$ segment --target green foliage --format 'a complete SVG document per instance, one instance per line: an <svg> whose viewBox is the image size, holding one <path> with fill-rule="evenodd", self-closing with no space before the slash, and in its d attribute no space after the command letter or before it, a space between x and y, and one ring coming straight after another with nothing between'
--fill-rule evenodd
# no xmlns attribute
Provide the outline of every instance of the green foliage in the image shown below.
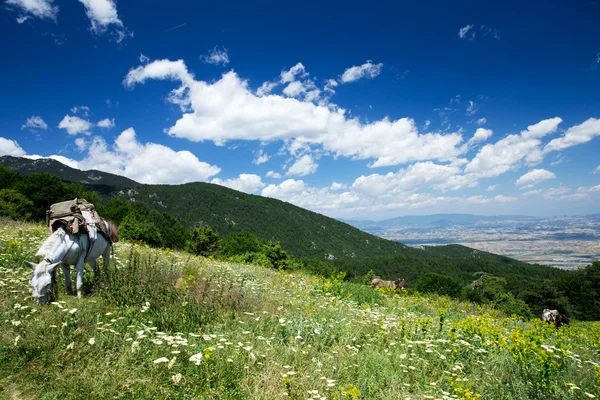
<svg viewBox="0 0 600 400"><path fill-rule="evenodd" d="M283 248L279 243L270 242L262 246L262 253L270 260L273 267L278 268L285 269L290 265L287 252Z"/></svg>
<svg viewBox="0 0 600 400"><path fill-rule="evenodd" d="M139 212L133 210L124 218L119 227L119 233L122 238L134 241L141 241L152 246L159 246L161 243L161 234L156 225L144 218L142 216Z"/></svg>
<svg viewBox="0 0 600 400"><path fill-rule="evenodd" d="M214 255L218 251L219 245L219 234L217 231L213 231L209 226L205 225L199 228L195 228L190 231L189 238L186 244L186 251L196 255L200 255L206 257Z"/></svg>
<svg viewBox="0 0 600 400"><path fill-rule="evenodd" d="M533 315L529 307L524 301L520 299L516 299L511 293L507 292L503 292L496 295L495 299L492 304L506 314L510 316L516 315L516 316L525 318L529 318Z"/></svg>
<svg viewBox="0 0 600 400"><path fill-rule="evenodd" d="M259 253L262 251L263 241L256 236L248 232L236 232L221 240L220 245L220 254L225 257L230 257L235 255L239 255L247 253Z"/></svg>
<svg viewBox="0 0 600 400"><path fill-rule="evenodd" d="M30 220L35 211L34 204L19 192L12 189L0 189L0 216L8 217L14 220Z"/></svg>
<svg viewBox="0 0 600 400"><path fill-rule="evenodd" d="M450 277L434 273L426 273L418 282L415 288L418 291L424 293L434 293L440 295L445 295L454 298L458 298L461 296L462 288L461 284L456 280Z"/></svg>

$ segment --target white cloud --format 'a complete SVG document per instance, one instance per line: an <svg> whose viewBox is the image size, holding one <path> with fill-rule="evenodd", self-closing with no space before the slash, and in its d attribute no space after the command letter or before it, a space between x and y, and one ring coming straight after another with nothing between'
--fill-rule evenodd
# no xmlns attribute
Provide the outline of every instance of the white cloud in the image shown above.
<svg viewBox="0 0 600 400"><path fill-rule="evenodd" d="M262 149L258 149L260 150L256 153L256 156L253 161L253 164L259 165L264 163L268 161L269 159L269 155L265 153L264 152Z"/></svg>
<svg viewBox="0 0 600 400"><path fill-rule="evenodd" d="M481 118L476 121L477 125L484 125L487 121L488 120L484 117L485 118Z"/></svg>
<svg viewBox="0 0 600 400"><path fill-rule="evenodd" d="M89 114L90 108L87 106L75 106L71 108L71 112L74 114L80 113L85 117L87 117Z"/></svg>
<svg viewBox="0 0 600 400"><path fill-rule="evenodd" d="M466 111L466 115L471 116L475 114L479 109L479 106L475 103L473 101L469 100L469 104L467 107Z"/></svg>
<svg viewBox="0 0 600 400"><path fill-rule="evenodd" d="M292 82L296 79L297 76L302 78L308 75L305 70L305 68L303 64L299 62L293 67L286 71L282 71L280 75L281 83L285 83Z"/></svg>
<svg viewBox="0 0 600 400"><path fill-rule="evenodd" d="M492 185L488 186L487 191L489 192L497 190L497 189L499 186L497 183L496 185Z"/></svg>
<svg viewBox="0 0 600 400"><path fill-rule="evenodd" d="M53 5L54 0L5 0L5 3L11 7L13 7L19 11L21 15L17 18L17 22L20 24L32 17L54 20L56 23L59 7Z"/></svg>
<svg viewBox="0 0 600 400"><path fill-rule="evenodd" d="M159 144L151 143L142 144L138 142L133 128L128 128L116 138L111 150L102 137L94 137L88 148L87 157L80 161L79 165L81 169L96 169L128 177L140 183L153 184L177 184L198 181L207 181L209 177L216 175L220 172L220 168L201 161L189 151L175 151L168 147Z"/></svg>
<svg viewBox="0 0 600 400"><path fill-rule="evenodd" d="M84 138L78 137L80 138L76 138L74 142L79 151L82 152L87 148L88 143Z"/></svg>
<svg viewBox="0 0 600 400"><path fill-rule="evenodd" d="M271 170L266 173L266 177L277 179L282 178L282 175L279 173Z"/></svg>
<svg viewBox="0 0 600 400"><path fill-rule="evenodd" d="M141 64L145 64L145 63L149 62L150 58L144 55L145 54L140 53L140 55L139 60Z"/></svg>
<svg viewBox="0 0 600 400"><path fill-rule="evenodd" d="M58 128L66 129L69 135L76 135L81 133L86 135L90 134L89 130L93 125L88 121L80 118L76 116L65 115L62 121L59 123Z"/></svg>
<svg viewBox="0 0 600 400"><path fill-rule="evenodd" d="M340 79L341 83L347 83L355 81L365 77L368 78L374 78L380 74L383 66L382 62L378 64L372 64L371 60L367 60L367 62L360 66L354 66L349 68L345 70Z"/></svg>
<svg viewBox="0 0 600 400"><path fill-rule="evenodd" d="M21 148L17 142L13 140L0 137L0 156L7 155L17 157L21 157L25 155L25 151Z"/></svg>
<svg viewBox="0 0 600 400"><path fill-rule="evenodd" d="M258 88L256 92L257 96L261 97L270 94L270 92L280 83L276 82L267 82L269 81L265 82Z"/></svg>
<svg viewBox="0 0 600 400"><path fill-rule="evenodd" d="M518 199L515 197L500 195L498 195L492 198L487 197L479 195L475 196L472 196L464 200L465 204L480 205L484 205L492 203L502 204L515 201Z"/></svg>
<svg viewBox="0 0 600 400"><path fill-rule="evenodd" d="M458 34L461 39L466 39L473 40L475 36L475 32L472 32L472 33L469 38L467 33L473 29L473 25L466 25L466 26L459 29L459 33Z"/></svg>
<svg viewBox="0 0 600 400"><path fill-rule="evenodd" d="M170 135L195 141L210 140L221 146L229 140L258 140L262 141L285 140L289 148L319 146L337 156L351 157L357 159L373 159L372 167L395 165L413 161L428 160L448 161L460 154L459 146L462 140L461 133L442 134L438 133L419 134L413 119L403 118L392 121L387 118L370 123L362 123L358 119L347 117L345 110L333 104L318 105L276 95L258 97L249 90L247 81L243 80L233 71L223 74L220 80L214 82L196 81L182 61L159 60L130 70L124 81L125 85L131 87L138 83L143 83L149 79L163 79L180 80L181 86L170 93L169 101L182 105L185 114L167 131ZM293 77L305 70L297 65L295 71L289 72ZM284 80L288 78L284 72Z"/></svg>
<svg viewBox="0 0 600 400"><path fill-rule="evenodd" d="M547 152L560 150L580 144L585 143L600 135L600 119L590 118L579 125L574 126L568 129L563 136L552 140L544 148L544 152Z"/></svg>
<svg viewBox="0 0 600 400"><path fill-rule="evenodd" d="M22 125L21 130L26 129L24 128L37 129L45 130L49 127L47 125L42 118L43 117L37 116L30 116L26 121L24 125Z"/></svg>
<svg viewBox="0 0 600 400"><path fill-rule="evenodd" d="M211 183L220 185L228 187L232 189L251 194L256 192L265 186L260 176L253 174L240 174L238 178L222 180L218 178L212 179Z"/></svg>
<svg viewBox="0 0 600 400"><path fill-rule="evenodd" d="M315 173L317 171L318 165L315 161L311 155L306 154L301 157L291 166L289 168L286 175L291 176L304 176Z"/></svg>
<svg viewBox="0 0 600 400"><path fill-rule="evenodd" d="M324 91L325 91L331 95L335 94L335 90L336 89L333 89L339 85L337 81L334 79L328 79L325 84Z"/></svg>
<svg viewBox="0 0 600 400"><path fill-rule="evenodd" d="M111 119L107 118L98 122L97 125L98 127L103 128L109 129L115 127L115 119L113 118Z"/></svg>
<svg viewBox="0 0 600 400"><path fill-rule="evenodd" d="M594 173L599 173L600 171L600 165L598 165L598 166L594 171Z"/></svg>
<svg viewBox="0 0 600 400"><path fill-rule="evenodd" d="M489 129L480 128L479 127L473 137L474 142L480 142L484 141L488 139L493 135L493 131Z"/></svg>
<svg viewBox="0 0 600 400"><path fill-rule="evenodd" d="M301 94L306 92L306 90L303 85L302 82L296 81L294 81L289 83L283 91L284 94L290 97L297 97Z"/></svg>
<svg viewBox="0 0 600 400"><path fill-rule="evenodd" d="M544 181L557 178L555 174L547 170L541 169L533 169L528 172L520 177L515 183L518 188L523 189L528 189L533 188L537 184Z"/></svg>
<svg viewBox="0 0 600 400"><path fill-rule="evenodd" d="M526 197L527 197L540 194L543 192L543 189L536 189L538 190L533 190L523 193L523 196Z"/></svg>
<svg viewBox="0 0 600 400"><path fill-rule="evenodd" d="M337 190L346 189L348 185L340 183L336 182L333 182L330 187L331 190Z"/></svg>
<svg viewBox="0 0 600 400"><path fill-rule="evenodd" d="M86 13L91 23L91 31L96 34L101 34L105 32L110 28L114 28L111 33L117 42L118 44L128 36L133 37L133 33L130 33L124 26L122 21L118 17L115 0L78 0L84 5Z"/></svg>
<svg viewBox="0 0 600 400"><path fill-rule="evenodd" d="M53 155L45 157L38 155L25 155L22 157L34 160L43 159L50 159L55 160L59 162L72 168L79 169L80 169L78 161L63 156L57 155Z"/></svg>
<svg viewBox="0 0 600 400"><path fill-rule="evenodd" d="M401 169L396 172L390 172L384 175L378 174L373 174L366 176L361 176L356 179L351 186L354 191L361 194L361 196L393 199L397 197L417 190L421 190L429 188L435 188L441 190L453 189L451 185L458 183L450 179L461 173L461 167L460 163L456 163L445 165L436 164L430 161L412 164L405 169ZM463 184L468 185L464 181Z"/></svg>
<svg viewBox="0 0 600 400"><path fill-rule="evenodd" d="M217 45L216 47L209 51L207 55L200 56L200 60L205 63L209 64L226 66L229 62L228 50L224 46L221 50Z"/></svg>
<svg viewBox="0 0 600 400"><path fill-rule="evenodd" d="M539 159L539 147L541 144L540 138L555 131L562 120L559 118L551 118L530 126L519 134L515 134L509 135L493 144L488 144L481 148L477 155L466 165L465 172L469 174L473 174L479 177L492 177L500 175L514 168L518 167L523 159L532 163Z"/></svg>

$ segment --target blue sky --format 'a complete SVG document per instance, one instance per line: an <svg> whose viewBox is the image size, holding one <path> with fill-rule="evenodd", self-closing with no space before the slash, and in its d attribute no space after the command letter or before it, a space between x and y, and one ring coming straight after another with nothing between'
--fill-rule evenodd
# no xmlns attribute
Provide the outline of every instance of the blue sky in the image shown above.
<svg viewBox="0 0 600 400"><path fill-rule="evenodd" d="M1 0L0 38L4 54L0 122L0 154L33 157L51 157L81 169L98 169L123 175L143 183L213 182L249 193L277 198L336 218L379 219L408 215L452 212L543 215L597 213L600 202L600 35L599 1L474 2L347 2L284 3L278 2L209 4L179 1L39 0Z"/></svg>

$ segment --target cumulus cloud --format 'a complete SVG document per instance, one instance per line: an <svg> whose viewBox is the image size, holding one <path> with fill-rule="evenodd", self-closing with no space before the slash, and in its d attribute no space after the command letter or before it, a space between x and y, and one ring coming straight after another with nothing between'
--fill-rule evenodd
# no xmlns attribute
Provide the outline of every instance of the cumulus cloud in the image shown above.
<svg viewBox="0 0 600 400"><path fill-rule="evenodd" d="M308 75L305 70L305 68L303 64L299 62L288 70L281 71L280 78L281 83L285 83L292 82L298 77L302 78Z"/></svg>
<svg viewBox="0 0 600 400"><path fill-rule="evenodd" d="M547 152L560 150L580 144L586 143L598 136L600 136L600 119L590 118L579 125L574 126L568 129L563 136L552 140L544 148L544 152Z"/></svg>
<svg viewBox="0 0 600 400"><path fill-rule="evenodd" d="M265 186L260 176L253 174L240 174L238 178L228 179L224 180L217 178L211 180L211 184L212 183L228 187L232 189L251 194L256 193L257 191Z"/></svg>
<svg viewBox="0 0 600 400"><path fill-rule="evenodd" d="M53 5L54 0L5 0L5 2L9 7L17 10L20 15L16 20L20 24L31 18L49 19L56 22L57 18L57 14L59 10L58 6Z"/></svg>
<svg viewBox="0 0 600 400"><path fill-rule="evenodd" d="M260 150L255 154L255 157L253 161L253 164L259 165L264 163L268 161L269 159L269 155L265 153L262 149L258 149Z"/></svg>
<svg viewBox="0 0 600 400"><path fill-rule="evenodd" d="M312 174L317 171L318 165L315 161L311 155L306 154L301 157L297 160L295 162L287 171L286 175L291 176L304 176Z"/></svg>
<svg viewBox="0 0 600 400"><path fill-rule="evenodd" d="M229 62L228 50L225 48L220 48L217 46L210 50L209 50L208 54L200 56L200 60L205 63L210 64L216 65L220 65L224 66L228 64Z"/></svg>
<svg viewBox="0 0 600 400"><path fill-rule="evenodd" d="M266 173L266 177L277 179L282 178L282 175L279 173L271 170Z"/></svg>
<svg viewBox="0 0 600 400"><path fill-rule="evenodd" d="M0 137L0 156L8 155L16 157L21 157L26 154L25 152L16 141Z"/></svg>
<svg viewBox="0 0 600 400"><path fill-rule="evenodd" d="M333 104L321 105L277 95L257 96L249 89L247 81L243 80L233 71L228 72L215 82L196 80L182 61L159 60L130 70L123 83L130 88L151 79L178 80L182 85L170 93L169 101L182 105L183 116L167 131L170 135L199 142L210 140L220 146L230 140L257 140L261 141L284 140L290 148L319 146L336 156L350 157L356 159L372 159L371 167L395 165L413 161L428 160L448 161L460 154L459 146L462 140L461 133L442 134L438 133L419 134L413 119L407 118L391 120L386 118L370 123L363 123L357 119L348 117L345 110ZM306 73L302 65L298 64L291 69L282 73L282 80L288 80Z"/></svg>
<svg viewBox="0 0 600 400"><path fill-rule="evenodd" d="M312 187L301 180L289 179L278 184L267 185L261 192L263 196L275 198L309 209L331 215L351 217L358 214L373 213L395 213L399 210L407 210L428 208L444 206L455 206L472 208L474 205L481 206L506 204L515 201L515 197L499 195L494 197L479 196L465 197L452 197L436 196L425 193L397 191L392 194L365 195L362 191L357 190L354 186L344 187L340 184L333 184L322 188Z"/></svg>
<svg viewBox="0 0 600 400"><path fill-rule="evenodd" d="M482 147L474 158L465 166L465 172L469 174L473 174L479 177L492 177L500 175L514 168L518 167L523 159L529 163L533 163L539 160L540 152L539 147L541 144L540 138L555 131L562 121L559 117L540 121L539 123L529 126L527 130L523 131L519 134L515 134L509 135L493 144L488 144Z"/></svg>
<svg viewBox="0 0 600 400"><path fill-rule="evenodd" d="M145 63L149 62L150 58L144 55L145 54L140 53L140 55L139 60L141 64L145 64Z"/></svg>
<svg viewBox="0 0 600 400"><path fill-rule="evenodd" d="M481 118L476 121L477 125L484 125L487 121L488 120L484 117L485 118Z"/></svg>
<svg viewBox="0 0 600 400"><path fill-rule="evenodd" d="M487 191L489 192L497 190L497 188L500 186L496 184L497 185L492 185L488 186Z"/></svg>
<svg viewBox="0 0 600 400"><path fill-rule="evenodd" d="M22 125L21 130L28 128L32 129L33 130L38 129L45 130L49 127L47 125L42 118L43 117L37 116L30 116L26 121L24 125Z"/></svg>
<svg viewBox="0 0 600 400"><path fill-rule="evenodd" d="M337 81L334 79L328 79L325 84L324 89L324 91L331 95L335 94L335 89L333 89L339 85Z"/></svg>
<svg viewBox="0 0 600 400"><path fill-rule="evenodd" d="M276 82L272 82L266 81L268 82L265 82L258 88L256 92L257 96L261 97L270 94L273 89L280 83Z"/></svg>
<svg viewBox="0 0 600 400"><path fill-rule="evenodd" d="M168 147L159 144L151 143L142 144L137 140L134 128L129 128L121 133L115 140L114 144L110 148L102 137L94 137L89 146L87 157L79 162L79 169L96 169L128 177L140 183L153 184L159 184L163 183L176 184L197 181L207 181L209 177L216 175L220 172L220 168L201 161L189 151L175 151Z"/></svg>
<svg viewBox="0 0 600 400"><path fill-rule="evenodd" d="M594 171L594 173L599 173L600 171L600 165L598 165L598 166Z"/></svg>
<svg viewBox="0 0 600 400"><path fill-rule="evenodd" d="M84 5L86 14L91 22L91 31L96 34L101 34L111 29L111 33L117 42L118 44L127 37L132 37L133 33L129 32L124 26L122 21L118 17L118 16L115 0L78 0Z"/></svg>
<svg viewBox="0 0 600 400"><path fill-rule="evenodd" d="M115 119L113 118L111 119L107 118L98 122L97 125L98 127L107 129L114 128L115 126Z"/></svg>
<svg viewBox="0 0 600 400"><path fill-rule="evenodd" d="M75 135L80 134L90 135L89 129L93 126L92 123L76 116L71 116L67 114L59 124L58 127L66 130L69 135Z"/></svg>
<svg viewBox="0 0 600 400"><path fill-rule="evenodd" d="M378 64L373 64L369 59L365 64L358 66L353 66L345 70L340 79L341 83L346 83L353 82L362 78L374 78L380 74L383 66L382 62Z"/></svg>
<svg viewBox="0 0 600 400"><path fill-rule="evenodd" d="M543 169L533 169L523 175L515 182L516 186L523 190L524 189L531 189L537 184L544 181L557 178L555 174L547 170Z"/></svg>
<svg viewBox="0 0 600 400"><path fill-rule="evenodd" d="M83 152L87 147L88 143L84 138L78 137L80 138L76 138L74 142L77 148L80 152Z"/></svg>

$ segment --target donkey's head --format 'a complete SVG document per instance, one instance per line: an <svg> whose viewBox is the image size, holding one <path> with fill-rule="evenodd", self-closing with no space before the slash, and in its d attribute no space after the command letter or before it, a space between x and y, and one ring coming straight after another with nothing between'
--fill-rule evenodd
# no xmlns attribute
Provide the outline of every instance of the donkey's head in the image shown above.
<svg viewBox="0 0 600 400"><path fill-rule="evenodd" d="M60 263L49 263L46 259L37 264L27 261L24 263L32 269L32 276L30 279L30 285L32 289L32 296L37 299L38 305L46 304L50 299L52 301L54 285L54 276L56 268Z"/></svg>

